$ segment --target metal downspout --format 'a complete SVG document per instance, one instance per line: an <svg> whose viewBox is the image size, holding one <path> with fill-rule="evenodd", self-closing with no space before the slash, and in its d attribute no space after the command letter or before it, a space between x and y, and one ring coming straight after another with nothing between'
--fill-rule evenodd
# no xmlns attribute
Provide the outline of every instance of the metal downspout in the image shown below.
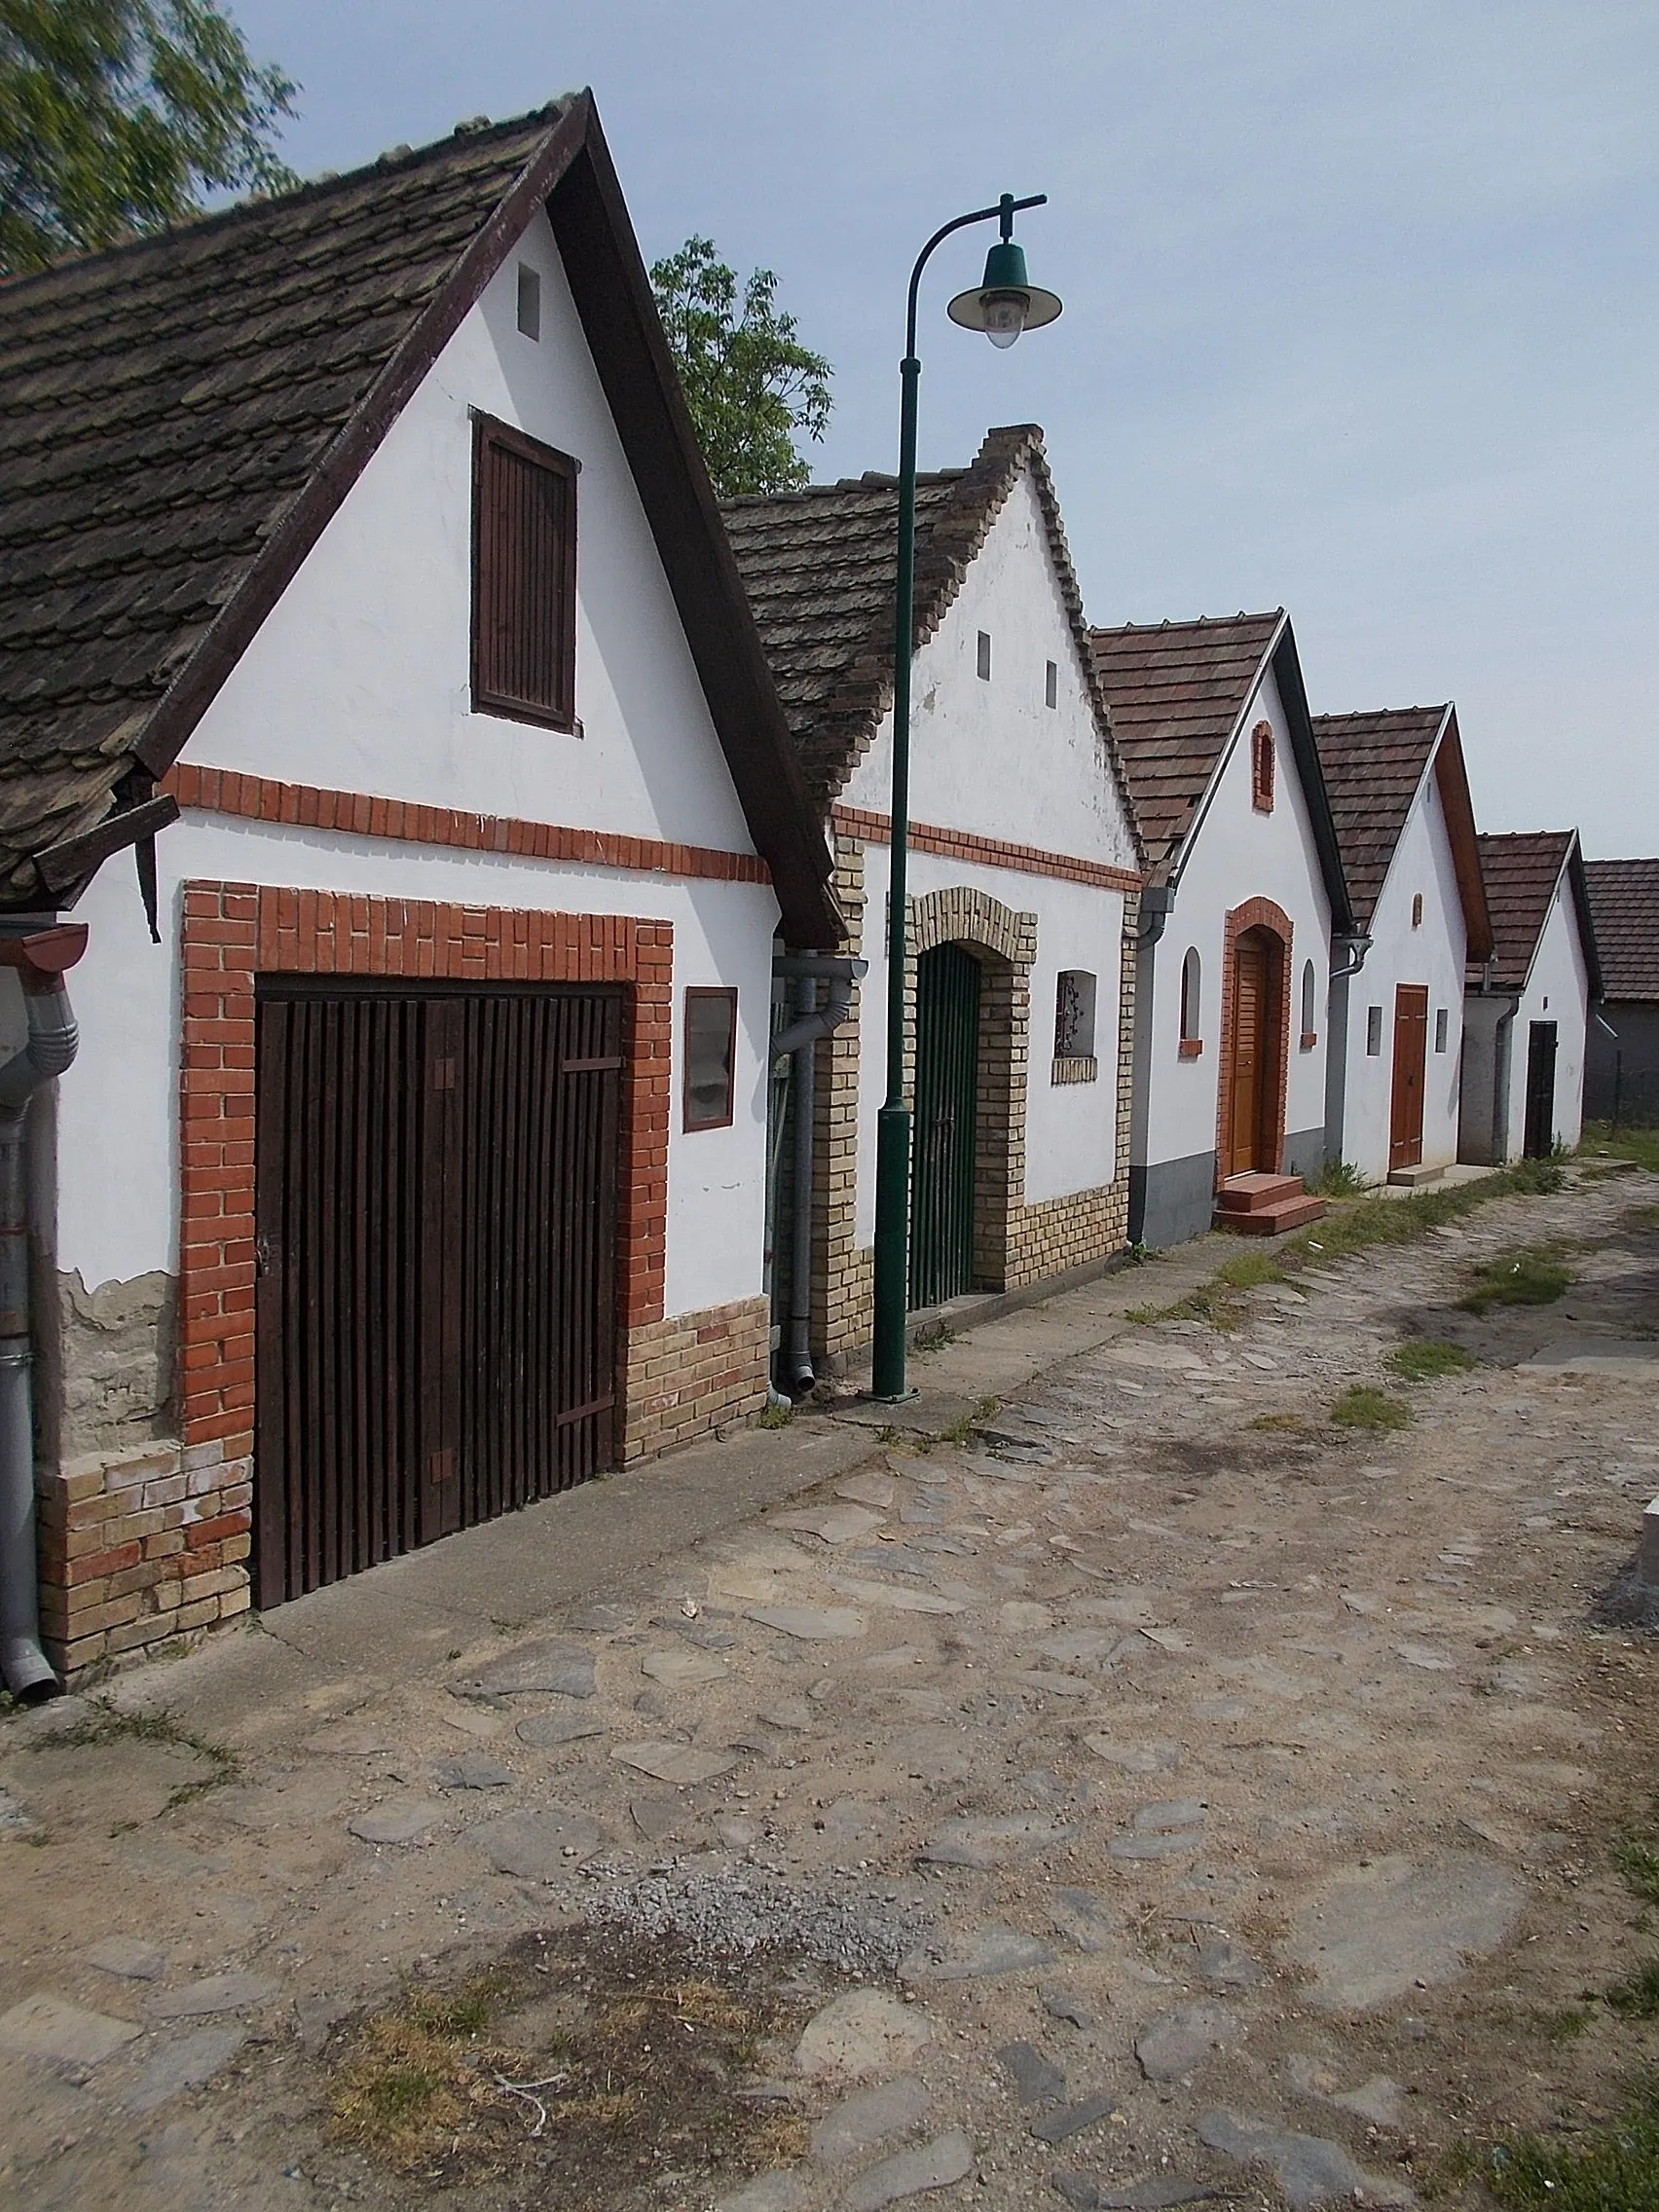
<svg viewBox="0 0 1659 2212"><path fill-rule="evenodd" d="M50 926L51 917L28 917L0 924L0 962L18 971L29 1024L26 1044L0 1066L0 1674L12 1694L25 1704L55 1696L61 1686L40 1644L34 1493L34 1442L27 1187L23 1144L28 1109L35 1092L66 1070L76 1055L78 1034L62 975L84 952L88 935L85 925Z"/></svg>
<svg viewBox="0 0 1659 2212"><path fill-rule="evenodd" d="M783 1350L783 1369L786 1387L795 1398L808 1394L816 1381L810 1346L815 1120L815 1049L818 1041L838 1026L849 1014L854 983L867 972L867 961L843 956L788 953L774 961L774 974L796 983L796 1019L770 1040L774 1065L793 1056L793 1142L789 1311ZM817 1006L819 978L829 983L825 1005Z"/></svg>

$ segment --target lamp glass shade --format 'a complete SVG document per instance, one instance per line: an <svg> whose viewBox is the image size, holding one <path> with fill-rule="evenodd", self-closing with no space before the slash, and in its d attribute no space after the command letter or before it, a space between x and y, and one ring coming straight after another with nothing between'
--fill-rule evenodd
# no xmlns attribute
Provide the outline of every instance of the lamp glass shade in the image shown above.
<svg viewBox="0 0 1659 2212"><path fill-rule="evenodd" d="M1063 310L1059 297L1029 283L1022 247L1014 240L1004 240L992 246L987 254L983 279L979 288L959 294L948 303L947 313L960 326L983 331L999 349L1013 345L1023 329L1040 328L1055 320Z"/></svg>

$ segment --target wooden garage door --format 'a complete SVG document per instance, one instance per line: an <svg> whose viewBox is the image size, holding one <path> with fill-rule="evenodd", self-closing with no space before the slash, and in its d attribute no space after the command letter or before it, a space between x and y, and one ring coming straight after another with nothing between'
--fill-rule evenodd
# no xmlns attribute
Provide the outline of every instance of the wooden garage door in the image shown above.
<svg viewBox="0 0 1659 2212"><path fill-rule="evenodd" d="M257 1604L269 1606L576 1483L614 1462L615 1248L622 1017L620 992L534 988L482 992L342 986L263 985L258 1012L255 1575Z"/></svg>

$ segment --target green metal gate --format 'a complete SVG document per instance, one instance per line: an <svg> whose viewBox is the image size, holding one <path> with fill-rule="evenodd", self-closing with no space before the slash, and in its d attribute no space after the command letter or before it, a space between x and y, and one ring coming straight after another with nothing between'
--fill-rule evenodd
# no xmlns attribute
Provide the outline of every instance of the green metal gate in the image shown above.
<svg viewBox="0 0 1659 2212"><path fill-rule="evenodd" d="M918 960L917 1021L909 1301L911 1308L932 1307L972 1288L980 971L975 959L957 945L945 944L922 954Z"/></svg>

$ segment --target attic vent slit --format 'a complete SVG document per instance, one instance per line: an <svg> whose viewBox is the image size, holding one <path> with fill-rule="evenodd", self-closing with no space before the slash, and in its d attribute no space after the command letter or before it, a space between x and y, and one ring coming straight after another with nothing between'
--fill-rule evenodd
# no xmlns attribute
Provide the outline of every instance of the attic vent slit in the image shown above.
<svg viewBox="0 0 1659 2212"><path fill-rule="evenodd" d="M991 676L991 657L992 644L990 632L978 631L977 639L977 666L978 679L989 682Z"/></svg>
<svg viewBox="0 0 1659 2212"><path fill-rule="evenodd" d="M528 265L520 263L517 269L517 326L519 331L531 340L539 341L541 316L541 281L539 272Z"/></svg>

